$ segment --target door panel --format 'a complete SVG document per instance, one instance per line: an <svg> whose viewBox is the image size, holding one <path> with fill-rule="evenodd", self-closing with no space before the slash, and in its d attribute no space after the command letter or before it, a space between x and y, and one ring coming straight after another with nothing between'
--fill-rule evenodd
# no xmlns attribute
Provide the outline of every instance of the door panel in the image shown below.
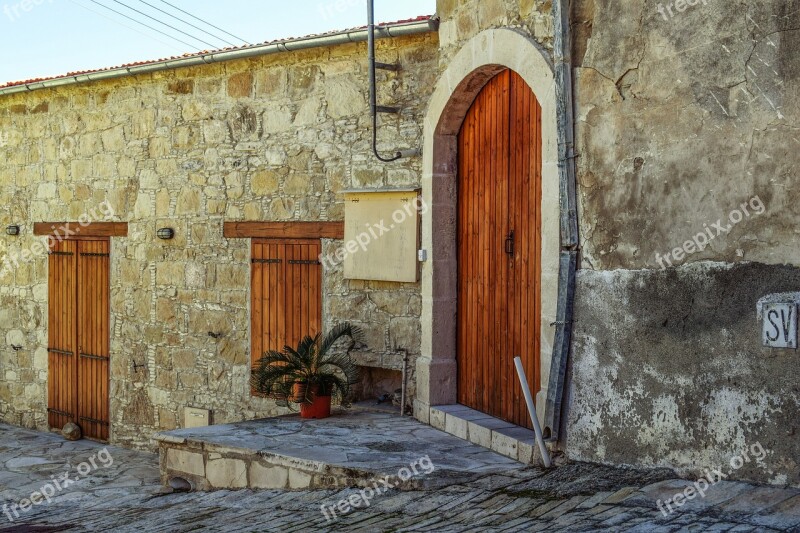
<svg viewBox="0 0 800 533"><path fill-rule="evenodd" d="M78 246L78 360L78 414L79 424L86 436L101 440L107 440L109 436L109 318L109 241L79 241Z"/></svg>
<svg viewBox="0 0 800 533"><path fill-rule="evenodd" d="M48 279L49 283L48 330L48 421L51 428L62 428L66 423L76 421L77 410L75 392L76 376L76 329L75 312L76 284L75 273L77 265L77 241L62 241L53 246L49 259Z"/></svg>
<svg viewBox="0 0 800 533"><path fill-rule="evenodd" d="M49 258L49 349L48 404L49 426L60 429L70 421L80 426L85 437L104 441L109 439L109 341L110 337L109 284L109 240L65 240L54 245Z"/></svg>
<svg viewBox="0 0 800 533"><path fill-rule="evenodd" d="M531 90L517 74L507 70L494 77L477 97L466 117L459 135L459 189L458 212L459 240L458 313L458 399L460 403L519 425L531 427L513 363L514 356L522 357L532 391L537 392L539 381L539 319L541 136L540 107Z"/></svg>

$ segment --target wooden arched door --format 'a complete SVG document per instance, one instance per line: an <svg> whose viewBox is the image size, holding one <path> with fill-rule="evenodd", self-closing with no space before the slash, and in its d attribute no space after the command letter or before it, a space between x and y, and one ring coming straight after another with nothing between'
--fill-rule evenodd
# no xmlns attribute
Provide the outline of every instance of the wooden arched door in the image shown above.
<svg viewBox="0 0 800 533"><path fill-rule="evenodd" d="M536 395L540 381L540 347L541 153L541 108L531 89L517 73L506 69L492 79L480 93L468 112L459 134L458 227L458 402L520 426L531 426L513 362L514 356L521 356L532 392Z"/></svg>

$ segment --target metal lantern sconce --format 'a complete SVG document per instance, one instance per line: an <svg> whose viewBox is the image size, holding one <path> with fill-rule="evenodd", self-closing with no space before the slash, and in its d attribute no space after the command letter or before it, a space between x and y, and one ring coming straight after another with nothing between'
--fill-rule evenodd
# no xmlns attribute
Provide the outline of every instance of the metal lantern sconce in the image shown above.
<svg viewBox="0 0 800 533"><path fill-rule="evenodd" d="M161 228L157 230L157 237L162 240L170 240L174 238L175 233L172 228Z"/></svg>
<svg viewBox="0 0 800 533"><path fill-rule="evenodd" d="M7 235L14 236L18 236L20 233L20 227L17 225L11 225L7 226L6 231Z"/></svg>

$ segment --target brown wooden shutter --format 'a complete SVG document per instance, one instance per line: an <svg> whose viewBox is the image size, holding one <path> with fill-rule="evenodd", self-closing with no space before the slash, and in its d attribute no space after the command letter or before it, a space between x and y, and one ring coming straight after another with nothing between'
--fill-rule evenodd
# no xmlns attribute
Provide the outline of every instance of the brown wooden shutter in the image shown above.
<svg viewBox="0 0 800 533"><path fill-rule="evenodd" d="M302 337L319 333L322 327L321 268L319 261L321 246L320 240L295 240L253 239L252 246L251 340L252 344L252 363L255 368L265 352L272 349L280 351L287 343L295 348Z"/></svg>
<svg viewBox="0 0 800 533"><path fill-rule="evenodd" d="M85 436L101 440L109 440L109 343L110 339L109 280L109 241L104 241L78 241L78 248L78 345L78 420Z"/></svg>
<svg viewBox="0 0 800 533"><path fill-rule="evenodd" d="M49 354L48 393L48 419L50 427L61 428L69 422L76 422L77 409L75 392L77 384L76 345L76 324L75 315L76 297L77 241L64 241L54 244L49 259L48 350Z"/></svg>

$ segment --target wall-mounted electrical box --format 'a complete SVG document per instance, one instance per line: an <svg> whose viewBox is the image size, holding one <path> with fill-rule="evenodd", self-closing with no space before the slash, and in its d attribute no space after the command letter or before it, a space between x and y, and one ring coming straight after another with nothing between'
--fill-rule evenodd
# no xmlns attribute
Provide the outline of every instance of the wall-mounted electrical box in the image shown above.
<svg viewBox="0 0 800 533"><path fill-rule="evenodd" d="M210 410L188 407L186 406L184 416L184 428L196 428L209 426L211 422L211 414Z"/></svg>
<svg viewBox="0 0 800 533"><path fill-rule="evenodd" d="M344 277L348 279L374 280L404 282L414 282L418 281L419 217L422 205L419 189L386 189L382 190L355 190L345 191L345 239L341 249L336 251L336 260L344 262Z"/></svg>

